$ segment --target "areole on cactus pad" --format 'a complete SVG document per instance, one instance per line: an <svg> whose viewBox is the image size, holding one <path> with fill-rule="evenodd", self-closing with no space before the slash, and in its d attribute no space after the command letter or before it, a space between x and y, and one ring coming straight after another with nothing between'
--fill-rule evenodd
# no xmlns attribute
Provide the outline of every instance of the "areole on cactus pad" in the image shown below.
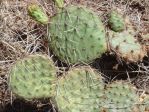
<svg viewBox="0 0 149 112"><path fill-rule="evenodd" d="M104 27L99 17L92 11L82 6L69 6L64 8L58 13L53 17L52 16L49 28L49 44L51 49L56 56L62 61L71 64L79 63L81 62L88 63L101 56L107 49Z"/></svg>

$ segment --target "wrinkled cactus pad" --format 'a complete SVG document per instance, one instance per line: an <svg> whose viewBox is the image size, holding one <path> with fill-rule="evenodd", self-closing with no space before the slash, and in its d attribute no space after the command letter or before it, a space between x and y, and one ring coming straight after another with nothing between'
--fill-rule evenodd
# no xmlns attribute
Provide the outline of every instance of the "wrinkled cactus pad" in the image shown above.
<svg viewBox="0 0 149 112"><path fill-rule="evenodd" d="M99 57L105 52L107 48L105 34L104 27L100 19L95 13L88 9L84 7L80 6L69 6L65 8L64 8L52 18L51 19L49 30L50 34L49 35L50 47L54 54L62 61L66 63L72 64L85 62L83 63L88 63L95 59Z"/></svg>
<svg viewBox="0 0 149 112"><path fill-rule="evenodd" d="M103 100L103 98L104 84L100 75L100 74L97 73L89 68L85 68L81 67L83 68L76 68L72 69L65 74L64 75L64 76L59 79L57 85L57 94L55 99L59 112L99 112L100 107L101 107Z"/></svg>
<svg viewBox="0 0 149 112"><path fill-rule="evenodd" d="M37 55L32 55L28 56L23 59L19 60L13 65L11 70L10 73L9 83L11 91L18 96L25 99L47 98L53 96L54 92L56 77L56 69L52 61L52 60L45 56Z"/></svg>
<svg viewBox="0 0 149 112"><path fill-rule="evenodd" d="M111 31L109 33L109 41L110 49L115 52L118 56L129 62L134 62L141 61L146 54L146 52L144 46L143 46L135 39L133 35L129 34L129 32L127 31L123 31L125 32L118 33Z"/></svg>

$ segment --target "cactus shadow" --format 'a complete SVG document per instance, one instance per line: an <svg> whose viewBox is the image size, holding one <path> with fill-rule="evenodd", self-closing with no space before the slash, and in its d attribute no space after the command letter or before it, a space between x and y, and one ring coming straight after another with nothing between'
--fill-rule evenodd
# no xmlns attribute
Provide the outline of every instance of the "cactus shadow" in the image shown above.
<svg viewBox="0 0 149 112"><path fill-rule="evenodd" d="M4 108L2 112L56 112L54 111L53 111L52 106L48 104L49 99L48 101L41 102L43 103L43 105L39 107L38 108L36 103L34 103L26 102L26 101L19 99L17 99L13 101L12 104L10 103L7 104Z"/></svg>
<svg viewBox="0 0 149 112"><path fill-rule="evenodd" d="M103 56L99 59L97 59L90 65L94 68L103 73L103 78L104 76L105 80L107 83L111 81L118 80L126 80L130 78L130 79L136 77L137 75L137 73L133 73L132 71L137 71L138 69L138 65L134 63L131 63L127 64L126 62L121 60L121 62L119 62L115 55L103 54Z"/></svg>

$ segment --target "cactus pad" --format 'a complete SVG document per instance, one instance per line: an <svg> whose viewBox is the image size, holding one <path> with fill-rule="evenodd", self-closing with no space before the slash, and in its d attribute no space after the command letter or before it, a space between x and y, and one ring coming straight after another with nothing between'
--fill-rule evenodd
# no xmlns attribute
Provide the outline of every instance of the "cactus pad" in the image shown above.
<svg viewBox="0 0 149 112"><path fill-rule="evenodd" d="M10 73L9 84L12 91L14 93L18 96L23 98L26 99L31 99L46 98L51 97L54 93L55 90L54 90L56 78L56 70L52 61L53 60L51 60L45 56L37 55L32 55L18 61L13 65L11 70Z"/></svg>
<svg viewBox="0 0 149 112"><path fill-rule="evenodd" d="M136 93L136 89L131 85L125 82L125 83L120 81L118 82L114 82L111 84L107 85L105 92L105 97L106 95L105 101L105 105L103 106L104 112L134 112L131 110L133 110L139 100L139 96Z"/></svg>
<svg viewBox="0 0 149 112"><path fill-rule="evenodd" d="M111 11L111 13L109 15L109 24L112 30L116 32L120 32L124 30L125 28L125 20L123 16L117 11Z"/></svg>
<svg viewBox="0 0 149 112"><path fill-rule="evenodd" d="M90 10L85 8L81 6L69 6L65 8L64 8L57 14L52 18L51 17L51 22L49 30L50 34L49 40L51 49L53 52L61 61L72 64L77 63L83 62L87 63L99 57L105 52L107 47L106 45L106 41L104 27L100 19L95 13Z"/></svg>
<svg viewBox="0 0 149 112"><path fill-rule="evenodd" d="M31 17L38 22L43 24L47 24L48 22L48 15L47 17L46 12L45 14L41 7L36 4L30 4L28 7L28 12Z"/></svg>
<svg viewBox="0 0 149 112"><path fill-rule="evenodd" d="M111 31L109 34L109 41L110 49L114 51L119 57L121 57L127 61L132 62L134 62L141 61L146 54L146 52L143 46L140 44L139 43L134 37L135 36L133 36L126 31L120 33L116 33Z"/></svg>
<svg viewBox="0 0 149 112"><path fill-rule="evenodd" d="M103 101L102 101L104 86L104 84L100 75L96 73L92 70L89 68L76 68L69 71L68 72L67 74L60 79L59 80L57 86L57 94L55 100L58 108L60 112L99 112L99 109L102 104Z"/></svg>

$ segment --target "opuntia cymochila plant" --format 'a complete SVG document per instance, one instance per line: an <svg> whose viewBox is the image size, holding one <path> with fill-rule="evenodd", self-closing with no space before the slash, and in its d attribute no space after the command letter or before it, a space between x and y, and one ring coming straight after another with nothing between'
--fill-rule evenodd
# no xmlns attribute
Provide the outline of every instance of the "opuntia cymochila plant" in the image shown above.
<svg viewBox="0 0 149 112"><path fill-rule="evenodd" d="M26 57L17 61L16 62L12 67L11 71L10 69L9 85L12 92L13 93L18 97L22 98L26 100L38 99L43 98L49 98L53 96L55 91L56 73L57 71L52 60L46 56L40 55L30 55Z"/></svg>

